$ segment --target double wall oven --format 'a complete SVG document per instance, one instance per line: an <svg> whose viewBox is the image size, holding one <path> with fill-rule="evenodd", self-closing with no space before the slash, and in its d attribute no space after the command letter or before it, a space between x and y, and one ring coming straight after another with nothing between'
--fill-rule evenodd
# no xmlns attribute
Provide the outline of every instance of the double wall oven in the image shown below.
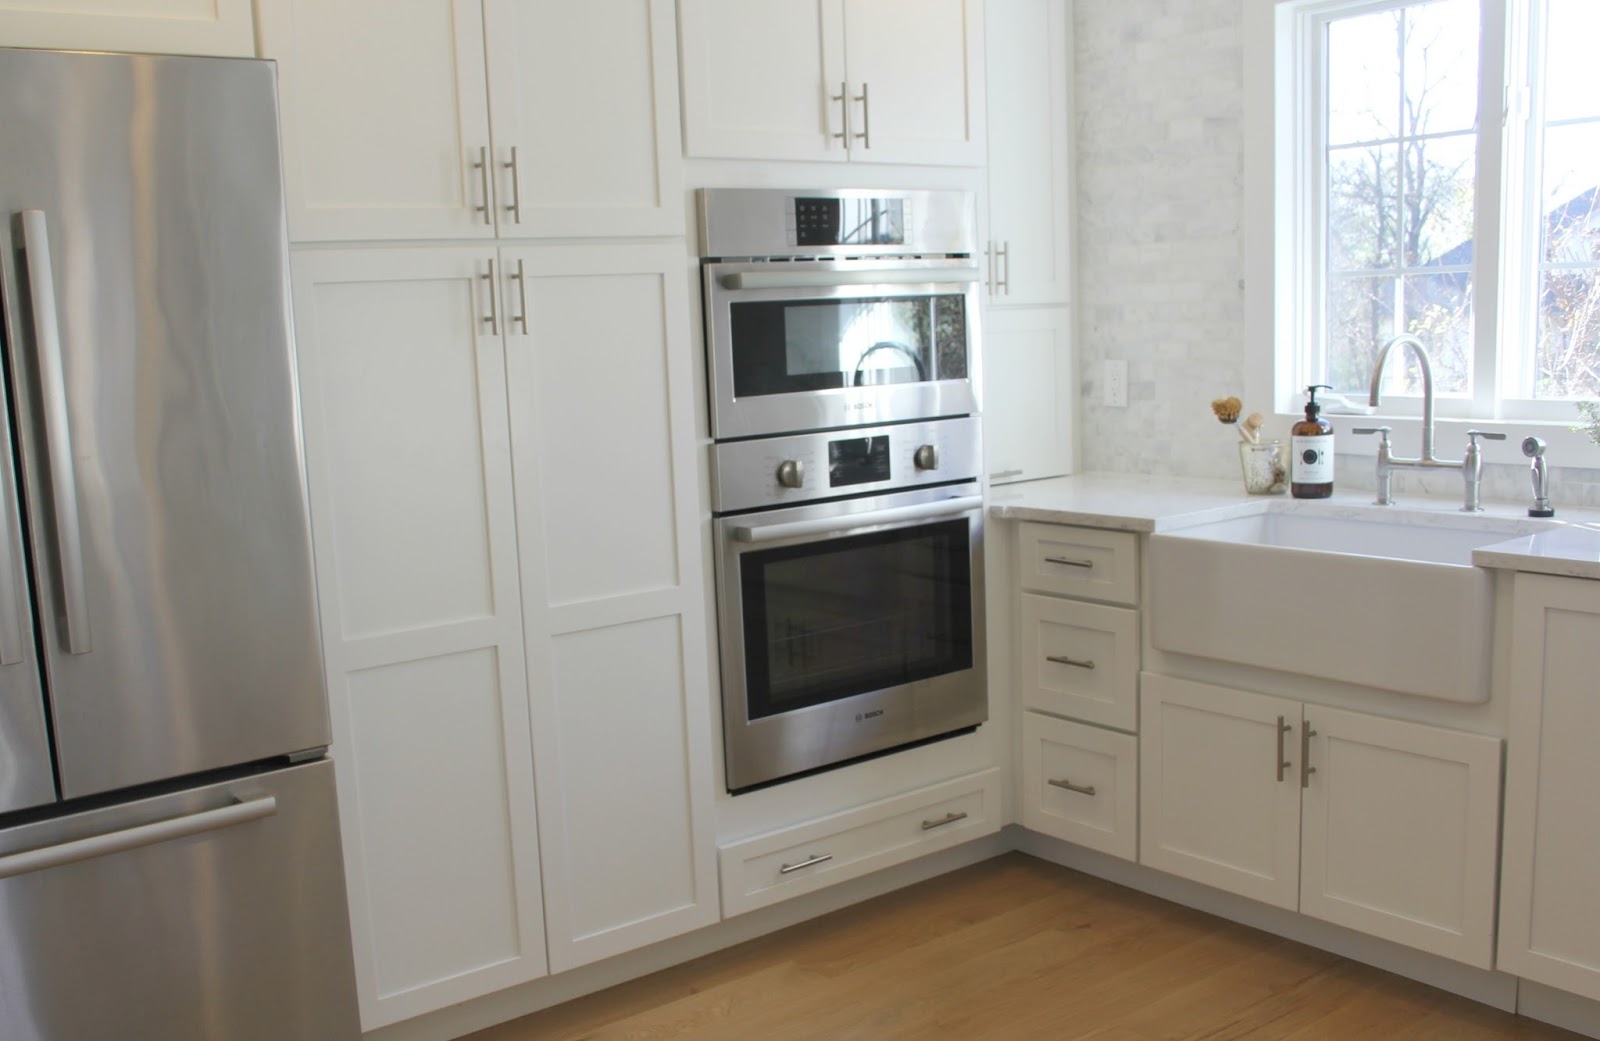
<svg viewBox="0 0 1600 1041"><path fill-rule="evenodd" d="M987 718L983 616L981 446L976 373L978 347L975 200L961 192L712 190L700 194L714 485L713 496L727 788L736 792L973 729Z"/></svg>

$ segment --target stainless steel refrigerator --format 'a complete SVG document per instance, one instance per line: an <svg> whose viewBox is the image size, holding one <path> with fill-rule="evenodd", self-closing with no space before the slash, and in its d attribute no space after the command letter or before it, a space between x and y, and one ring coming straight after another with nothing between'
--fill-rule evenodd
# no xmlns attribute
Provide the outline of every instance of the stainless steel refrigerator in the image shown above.
<svg viewBox="0 0 1600 1041"><path fill-rule="evenodd" d="M0 436L0 1036L5 1041L340 1041L359 1035L317 629L294 373L273 66L257 61L0 50L0 308L3 312L4 414Z"/></svg>

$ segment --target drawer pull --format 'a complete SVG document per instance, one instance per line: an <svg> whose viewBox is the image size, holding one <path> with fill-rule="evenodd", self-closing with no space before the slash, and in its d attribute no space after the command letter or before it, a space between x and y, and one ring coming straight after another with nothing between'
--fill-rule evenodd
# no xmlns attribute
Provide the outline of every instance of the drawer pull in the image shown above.
<svg viewBox="0 0 1600 1041"><path fill-rule="evenodd" d="M1044 557L1045 561L1049 563L1061 565L1088 569L1094 566L1093 560L1085 560L1057 557Z"/></svg>
<svg viewBox="0 0 1600 1041"><path fill-rule="evenodd" d="M950 812L941 818L933 820L925 820L921 822L921 828L925 831L944 826L967 818L968 814L964 812Z"/></svg>
<svg viewBox="0 0 1600 1041"><path fill-rule="evenodd" d="M1090 796L1094 796L1096 792L1095 786L1091 785L1084 786L1075 784L1066 778L1048 780L1049 785Z"/></svg>
<svg viewBox="0 0 1600 1041"><path fill-rule="evenodd" d="M780 866L780 874L787 874L834 859L832 854L823 854L821 855L813 855L796 864L785 864Z"/></svg>
<svg viewBox="0 0 1600 1041"><path fill-rule="evenodd" d="M1008 469L989 474L991 481L1000 480L1020 476L1024 473L1024 469Z"/></svg>
<svg viewBox="0 0 1600 1041"><path fill-rule="evenodd" d="M1082 668L1093 671L1096 667L1094 660L1079 660L1068 657L1050 655L1045 658L1049 662Z"/></svg>

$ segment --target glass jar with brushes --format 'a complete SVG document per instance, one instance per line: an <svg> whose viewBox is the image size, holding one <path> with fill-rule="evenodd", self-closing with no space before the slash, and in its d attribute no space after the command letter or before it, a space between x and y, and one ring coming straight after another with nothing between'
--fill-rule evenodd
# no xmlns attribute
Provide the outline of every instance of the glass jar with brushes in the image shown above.
<svg viewBox="0 0 1600 1041"><path fill-rule="evenodd" d="M1212 409L1217 418L1226 425L1234 426L1240 436L1239 457L1245 492L1252 495L1267 495L1282 494L1287 491L1290 468L1288 448L1282 441L1262 438L1260 432L1265 419L1261 413L1252 413L1241 420L1242 403L1236 396L1213 400Z"/></svg>

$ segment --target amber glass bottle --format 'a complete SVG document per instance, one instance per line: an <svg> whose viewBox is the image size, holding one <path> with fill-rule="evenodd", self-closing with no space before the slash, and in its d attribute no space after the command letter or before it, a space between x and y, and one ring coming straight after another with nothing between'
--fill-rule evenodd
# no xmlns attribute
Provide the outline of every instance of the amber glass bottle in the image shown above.
<svg viewBox="0 0 1600 1041"><path fill-rule="evenodd" d="M1334 462L1334 429L1331 423L1319 417L1320 407L1316 400L1316 390L1333 388L1326 385L1313 385L1307 388L1309 399L1305 409L1305 418L1291 427L1291 493L1295 498L1308 499L1329 498L1333 492Z"/></svg>

